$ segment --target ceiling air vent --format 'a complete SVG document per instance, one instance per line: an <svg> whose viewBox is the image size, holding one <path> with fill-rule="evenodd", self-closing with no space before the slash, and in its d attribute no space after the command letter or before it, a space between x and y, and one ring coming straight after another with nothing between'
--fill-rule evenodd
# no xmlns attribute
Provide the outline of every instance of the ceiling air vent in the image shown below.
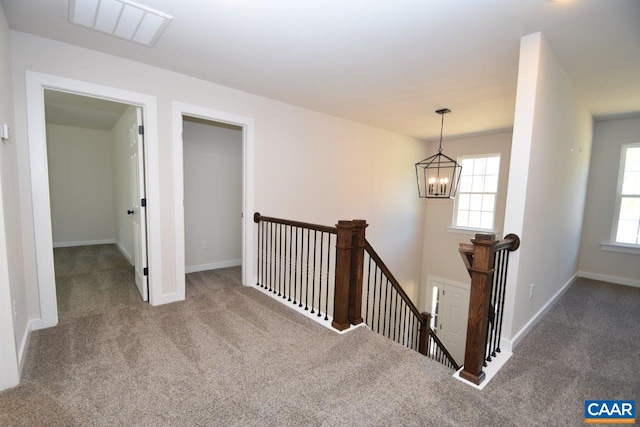
<svg viewBox="0 0 640 427"><path fill-rule="evenodd" d="M132 2L127 0L69 0L69 22L107 34L147 46L153 46L173 18L169 15Z"/></svg>

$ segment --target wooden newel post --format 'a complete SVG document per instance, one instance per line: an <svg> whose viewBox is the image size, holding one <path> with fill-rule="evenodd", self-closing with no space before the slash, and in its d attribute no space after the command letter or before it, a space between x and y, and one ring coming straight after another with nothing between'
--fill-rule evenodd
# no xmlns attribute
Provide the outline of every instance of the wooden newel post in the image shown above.
<svg viewBox="0 0 640 427"><path fill-rule="evenodd" d="M336 275L334 301L334 310L332 326L341 331L349 328L350 324L349 320L350 304L351 266L352 257L353 235L355 226L352 221L339 221L337 225L336 262Z"/></svg>
<svg viewBox="0 0 640 427"><path fill-rule="evenodd" d="M365 220L353 220L354 229L353 227L352 241L350 275L349 306L349 320L352 325L357 325L363 322L362 313L362 297L363 279L364 259L365 237L365 230L367 225Z"/></svg>
<svg viewBox="0 0 640 427"><path fill-rule="evenodd" d="M421 312L422 315L420 319L420 328L419 335L418 352L426 356L428 352L428 329L430 326L431 314L426 312Z"/></svg>
<svg viewBox="0 0 640 427"><path fill-rule="evenodd" d="M476 234L475 239L470 240L474 246L473 261L471 269L471 285L464 368L460 373L460 377L479 385L485 379L485 374L482 370L485 354L485 346L487 335L488 317L493 276L494 254L494 248L497 243L494 234Z"/></svg>

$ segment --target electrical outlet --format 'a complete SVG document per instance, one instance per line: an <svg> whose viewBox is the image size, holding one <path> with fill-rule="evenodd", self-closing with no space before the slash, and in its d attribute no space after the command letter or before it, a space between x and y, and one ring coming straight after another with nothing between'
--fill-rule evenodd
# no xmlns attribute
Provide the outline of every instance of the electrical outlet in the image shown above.
<svg viewBox="0 0 640 427"><path fill-rule="evenodd" d="M534 292L535 284L532 283L530 286L529 300L530 299L532 299Z"/></svg>
<svg viewBox="0 0 640 427"><path fill-rule="evenodd" d="M208 242L207 240L203 240L202 243L202 248L203 250L208 249Z"/></svg>
<svg viewBox="0 0 640 427"><path fill-rule="evenodd" d="M17 322L17 303L14 299L12 306L13 312L13 319L14 323Z"/></svg>

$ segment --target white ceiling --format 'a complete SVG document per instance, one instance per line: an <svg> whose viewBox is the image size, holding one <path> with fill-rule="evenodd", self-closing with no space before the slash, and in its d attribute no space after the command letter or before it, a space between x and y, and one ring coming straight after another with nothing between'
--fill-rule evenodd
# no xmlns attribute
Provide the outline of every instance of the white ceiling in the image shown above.
<svg viewBox="0 0 640 427"><path fill-rule="evenodd" d="M110 131L117 122L128 107L128 105L111 101L87 97L50 90L45 90L44 96L45 106L45 115L47 124L52 124Z"/></svg>
<svg viewBox="0 0 640 427"><path fill-rule="evenodd" d="M416 137L431 139L439 135L439 117L434 111L445 106L452 110L445 120L445 135L459 135L511 128L513 122L520 36L542 30L596 119L640 113L640 0L566 0L562 2L545 0L261 0L136 0L141 4L172 15L174 19L156 45L151 49L67 23L67 0L0 0L11 28L155 65L260 95Z"/></svg>

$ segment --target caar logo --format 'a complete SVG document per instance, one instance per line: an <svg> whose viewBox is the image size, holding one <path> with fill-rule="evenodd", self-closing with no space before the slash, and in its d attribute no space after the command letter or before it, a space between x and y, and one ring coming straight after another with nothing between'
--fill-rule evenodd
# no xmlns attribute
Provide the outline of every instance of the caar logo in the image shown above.
<svg viewBox="0 0 640 427"><path fill-rule="evenodd" d="M635 400L586 400L584 404L584 411L585 423L620 424L635 424Z"/></svg>

